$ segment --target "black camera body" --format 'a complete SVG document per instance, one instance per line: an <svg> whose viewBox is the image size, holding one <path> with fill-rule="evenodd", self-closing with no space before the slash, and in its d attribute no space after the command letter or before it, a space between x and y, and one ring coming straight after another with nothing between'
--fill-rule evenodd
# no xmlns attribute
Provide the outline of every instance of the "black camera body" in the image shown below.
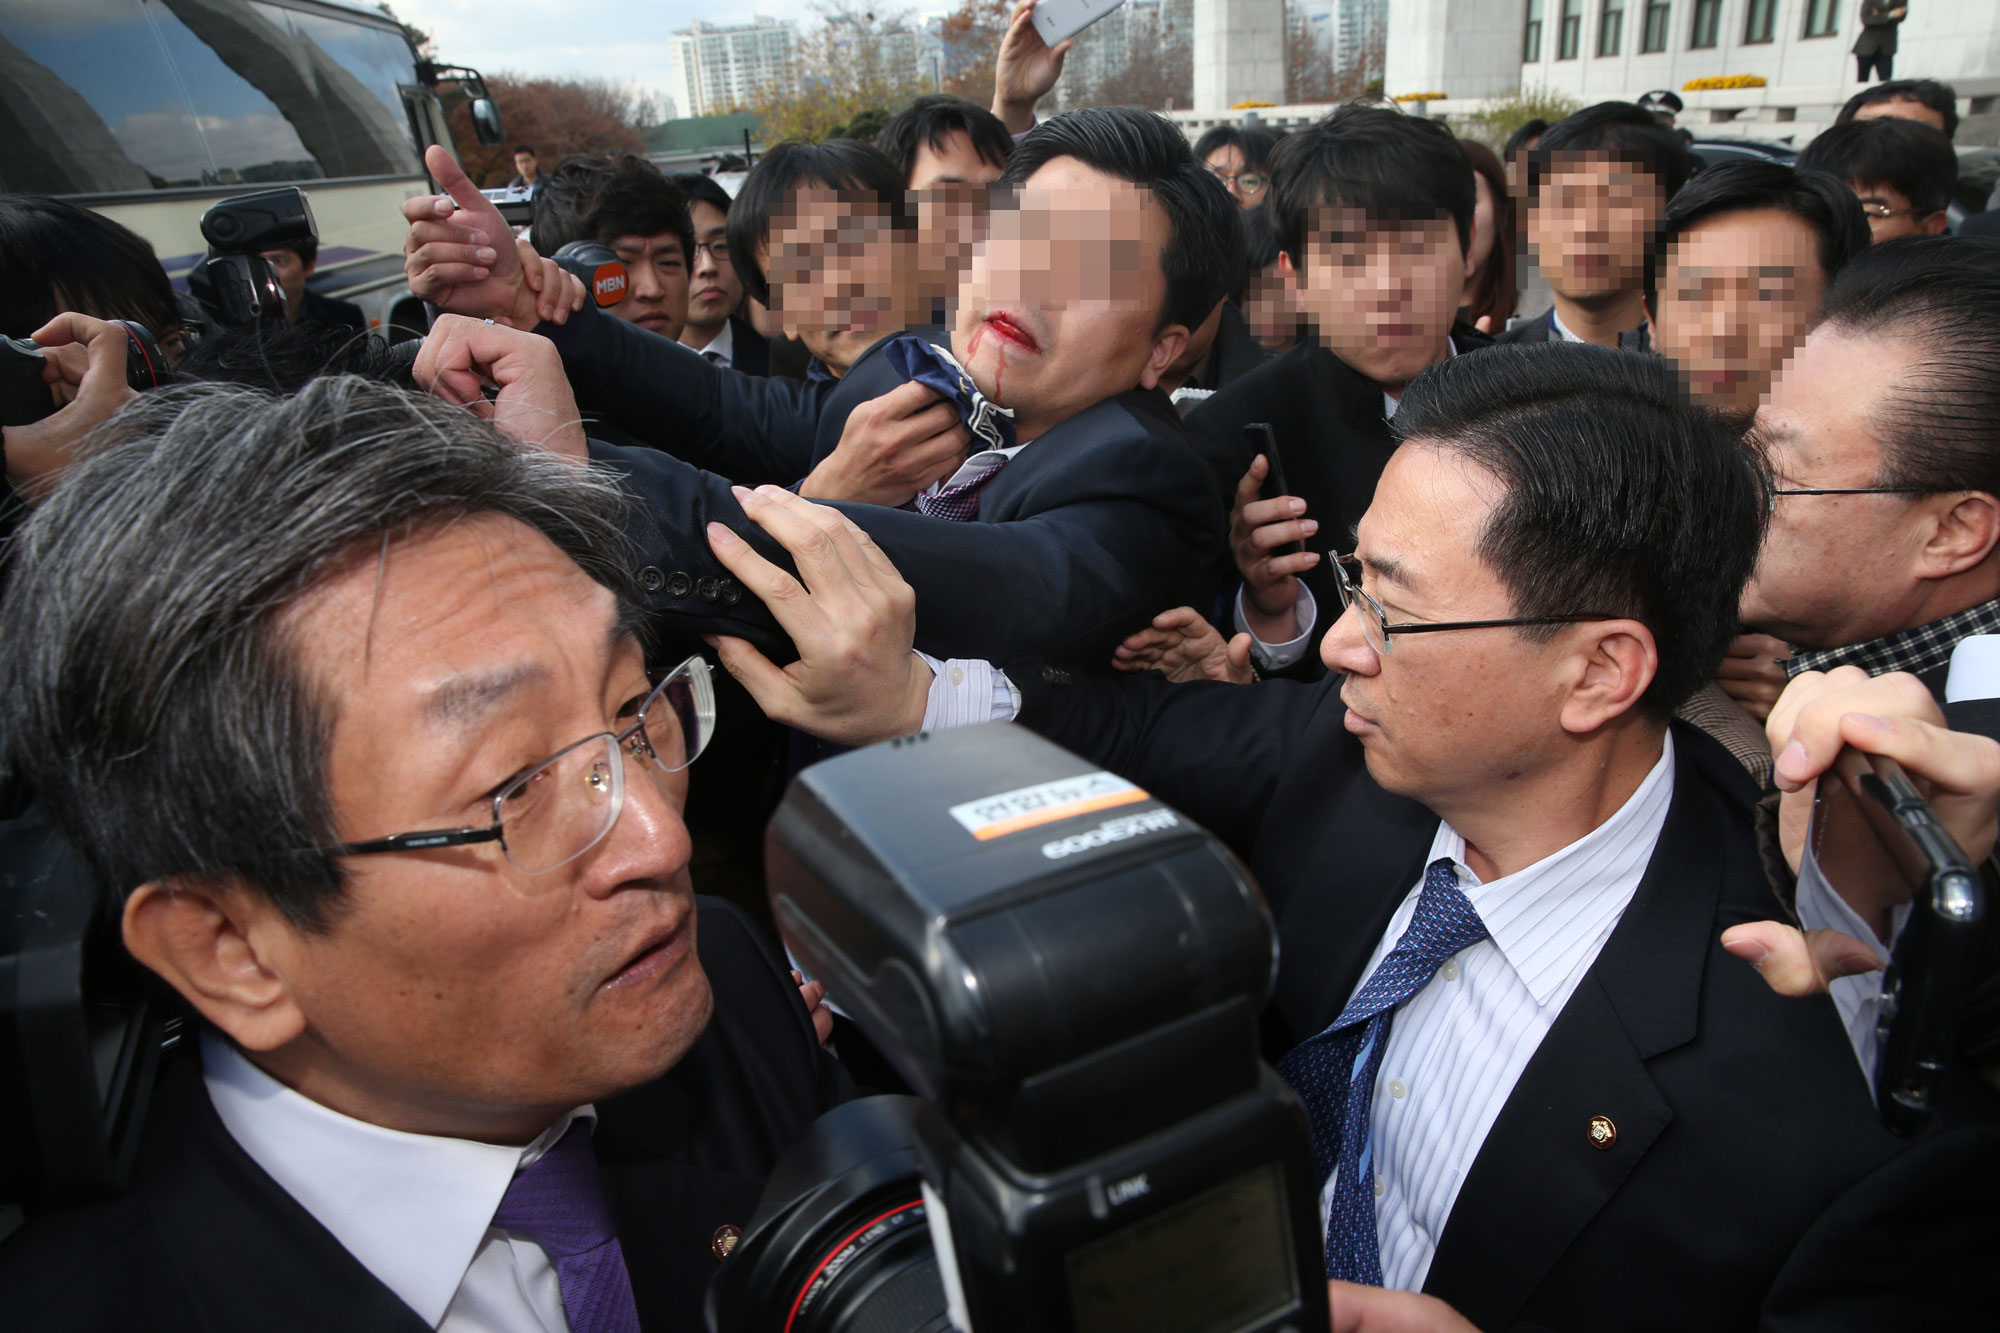
<svg viewBox="0 0 2000 1333"><path fill-rule="evenodd" d="M799 775L769 828L766 859L774 916L788 947L922 1098L907 1111L907 1146L923 1180L897 1179L885 1151L810 1146L814 1169L839 1181L803 1189L799 1174L780 1168L746 1237L710 1294L710 1323L716 1330L934 1328L940 1301L958 1329L1212 1333L1326 1329L1316 1175L1298 1102L1258 1056L1257 1019L1274 974L1274 930L1260 896L1239 862L1202 829L1135 786L1009 723L907 737L818 764ZM909 1239L919 1209L932 1246L899 1266L879 1257ZM872 1141L894 1143L878 1113L847 1107L834 1116L873 1117ZM893 1313L860 1314L864 1283Z"/></svg>
<svg viewBox="0 0 2000 1333"><path fill-rule="evenodd" d="M210 248L208 257L190 275L190 287L211 319L226 327L282 321L287 317L283 290L261 253L288 243L319 238L306 192L294 185L225 199L210 207L201 218L200 229Z"/></svg>
<svg viewBox="0 0 2000 1333"><path fill-rule="evenodd" d="M25 425L49 416L56 407L52 391L42 377L44 361L42 348L29 338L0 338L0 425ZM122 327L127 335L126 382L134 391L143 391L171 381L172 374L151 331L133 320L109 321Z"/></svg>

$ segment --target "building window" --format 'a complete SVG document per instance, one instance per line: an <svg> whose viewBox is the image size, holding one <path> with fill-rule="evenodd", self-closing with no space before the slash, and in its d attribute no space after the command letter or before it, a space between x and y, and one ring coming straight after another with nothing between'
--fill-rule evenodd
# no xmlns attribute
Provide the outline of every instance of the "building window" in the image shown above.
<svg viewBox="0 0 2000 1333"><path fill-rule="evenodd" d="M1744 44L1771 43L1774 39L1776 0L1748 0L1745 19Z"/></svg>
<svg viewBox="0 0 2000 1333"><path fill-rule="evenodd" d="M1524 29L1522 58L1524 63L1533 63L1540 60L1542 33L1543 0L1528 0Z"/></svg>
<svg viewBox="0 0 2000 1333"><path fill-rule="evenodd" d="M1805 0L1803 37L1810 38L1836 35L1837 29L1837 10L1835 0Z"/></svg>
<svg viewBox="0 0 2000 1333"><path fill-rule="evenodd" d="M1667 50L1670 18L1670 0L1646 0L1641 52L1646 53L1657 53Z"/></svg>
<svg viewBox="0 0 2000 1333"><path fill-rule="evenodd" d="M1603 0L1596 54L1600 57L1616 56L1619 52L1622 39L1622 25L1625 0Z"/></svg>
<svg viewBox="0 0 2000 1333"><path fill-rule="evenodd" d="M1575 59L1579 55L1582 18L1582 0L1562 0L1559 28L1557 60Z"/></svg>
<svg viewBox="0 0 2000 1333"><path fill-rule="evenodd" d="M1718 43L1721 0L1694 0L1693 15L1689 45L1689 49L1704 49L1716 47Z"/></svg>

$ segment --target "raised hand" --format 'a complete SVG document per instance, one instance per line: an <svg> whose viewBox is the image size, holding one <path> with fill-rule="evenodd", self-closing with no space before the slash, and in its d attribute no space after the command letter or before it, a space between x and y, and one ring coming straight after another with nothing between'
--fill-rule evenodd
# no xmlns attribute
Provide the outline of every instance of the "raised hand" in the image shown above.
<svg viewBox="0 0 2000 1333"><path fill-rule="evenodd" d="M71 312L60 314L31 335L44 348L42 379L51 389L56 411L36 422L4 427L5 470L8 483L25 499L36 503L51 490L72 458L76 443L135 396L126 379L128 333L121 325Z"/></svg>
<svg viewBox="0 0 2000 1333"><path fill-rule="evenodd" d="M1311 538L1318 530L1318 521L1305 517L1306 501L1289 495L1263 500L1260 492L1270 464L1264 454L1258 454L1239 482L1232 510L1229 539L1237 568L1245 581L1244 612L1251 629L1263 642L1284 642L1297 636L1294 612L1298 593L1297 576L1319 564L1320 554L1312 551L1285 551L1285 546Z"/></svg>
<svg viewBox="0 0 2000 1333"><path fill-rule="evenodd" d="M993 112L1013 135L1021 135L1033 126L1036 103L1053 89L1062 72L1066 57L1074 44L1073 38L1050 48L1033 24L1034 0L1018 0L996 57Z"/></svg>
<svg viewBox="0 0 2000 1333"><path fill-rule="evenodd" d="M412 373L419 386L490 421L510 438L586 463L587 445L576 404L555 345L539 335L457 315L443 315L421 345ZM499 390L490 403L483 394L488 386Z"/></svg>
<svg viewBox="0 0 2000 1333"><path fill-rule="evenodd" d="M406 199L401 208L411 228L405 242L406 271L413 294L447 312L529 328L542 318L562 323L582 302L582 285L551 261L541 259L527 242L518 242L496 206L478 190L446 148L434 144L425 152L426 167L447 193Z"/></svg>

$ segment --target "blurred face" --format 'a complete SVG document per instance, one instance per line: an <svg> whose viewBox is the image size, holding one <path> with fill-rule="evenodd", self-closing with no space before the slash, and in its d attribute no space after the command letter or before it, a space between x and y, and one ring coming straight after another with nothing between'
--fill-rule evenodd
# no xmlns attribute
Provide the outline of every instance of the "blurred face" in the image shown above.
<svg viewBox="0 0 2000 1333"><path fill-rule="evenodd" d="M1928 125L1942 133L1946 132L1945 118L1942 113L1929 107L1918 101L1906 99L1894 99L1865 105L1857 109L1853 117L1854 121L1882 118L1898 118L1911 120Z"/></svg>
<svg viewBox="0 0 2000 1333"><path fill-rule="evenodd" d="M1242 310L1249 328L1260 346L1272 351L1281 351L1295 344L1299 335L1300 318L1295 296L1287 279L1288 269L1278 260L1250 276L1245 285Z"/></svg>
<svg viewBox="0 0 2000 1333"><path fill-rule="evenodd" d="M1783 210L1763 209L1721 214L1701 221L1674 240L1662 272L1653 318L1656 347L1681 369L1695 398L1705 405L1746 417L1755 413L1785 359L1793 353L1817 315L1825 285L1815 233L1806 222Z"/></svg>
<svg viewBox="0 0 2000 1333"><path fill-rule="evenodd" d="M611 246L628 271L628 289L625 299L608 308L609 312L671 340L678 339L685 324L690 291L689 276L679 236L662 234L649 237L629 236L615 238Z"/></svg>
<svg viewBox="0 0 2000 1333"><path fill-rule="evenodd" d="M292 934L276 951L286 984L306 1015L306 1031L280 1052L287 1081L320 1101L379 1122L438 1126L424 1132L498 1133L650 1081L678 1060L706 1024L712 1001L697 955L683 807L688 773L664 774L626 754L623 810L605 838L575 860L533 877L516 870L497 843L349 858L346 902L323 934ZM342 839L489 823L493 791L547 756L593 733L622 730L650 687L637 641L619 628L614 599L544 538L517 521L488 515L399 543L378 561L372 553L307 597L291 616L300 654L335 705L328 774Z"/></svg>
<svg viewBox="0 0 2000 1333"><path fill-rule="evenodd" d="M1324 345L1350 367L1384 387L1397 388L1448 354L1448 336L1465 282L1465 258L1457 228L1449 218L1382 222L1352 208L1319 209L1307 240L1304 275L1294 274L1294 296Z"/></svg>
<svg viewBox="0 0 2000 1333"><path fill-rule="evenodd" d="M263 252L263 257L270 266L284 294L288 322L295 323L301 318L307 279L314 270L314 265L305 264L295 252L286 249Z"/></svg>
<svg viewBox="0 0 2000 1333"><path fill-rule="evenodd" d="M952 298L983 231L987 212L987 186L998 178L1002 169L980 157L966 132L952 131L943 136L940 145L920 144L909 176L909 191L919 219L918 263L934 296Z"/></svg>
<svg viewBox="0 0 2000 1333"><path fill-rule="evenodd" d="M1527 235L1541 273L1556 293L1581 302L1608 298L1643 287L1646 243L1657 225L1666 200L1651 174L1624 162L1587 158L1554 162L1544 176L1529 208Z"/></svg>
<svg viewBox="0 0 2000 1333"><path fill-rule="evenodd" d="M701 331L698 345L705 345L742 303L743 289L728 254L726 236L726 214L711 204L696 201L690 208L697 248L688 285L689 291L685 332Z"/></svg>
<svg viewBox="0 0 2000 1333"><path fill-rule="evenodd" d="M1147 190L1064 157L1048 162L1027 180L1014 206L993 214L988 240L976 250L962 288L952 347L985 396L1016 411L1019 437L1028 439L1119 392L1157 384L1159 375L1181 353L1188 330L1179 325L1158 328L1167 288L1161 259L1171 231L1165 213Z"/></svg>
<svg viewBox="0 0 2000 1333"><path fill-rule="evenodd" d="M532 182L538 174L538 165L536 156L531 153L515 153L514 160L517 174L526 180Z"/></svg>
<svg viewBox="0 0 2000 1333"><path fill-rule="evenodd" d="M1905 627L1924 590L1909 568L1921 549L1921 522L1934 497L1868 493L1860 495L1777 496L1767 535L1741 604L1744 624L1810 649L1861 643ZM1779 489L1866 487L1881 484L1886 453L1872 426L1885 394L1917 366L1919 356L1908 344L1856 337L1824 327L1809 336L1777 376L1759 422Z"/></svg>
<svg viewBox="0 0 2000 1333"><path fill-rule="evenodd" d="M905 271L911 258L907 237L893 229L887 210L871 195L814 185L798 189L772 219L766 271L773 299L772 310L788 333L804 342L837 376L844 373L877 340L902 330L913 274Z"/></svg>
<svg viewBox="0 0 2000 1333"><path fill-rule="evenodd" d="M1269 181L1266 172L1250 169L1240 148L1235 145L1227 145L1212 152L1203 162L1211 173L1217 176L1242 208L1248 209L1262 202L1267 194Z"/></svg>
<svg viewBox="0 0 2000 1333"><path fill-rule="evenodd" d="M1906 195L1895 187L1882 183L1858 183L1850 181L1849 186L1858 197L1868 221L1872 244L1911 236L1944 234L1949 224L1948 214L1941 212L1917 213Z"/></svg>
<svg viewBox="0 0 2000 1333"><path fill-rule="evenodd" d="M1327 668L1346 675L1340 694L1347 729L1361 740L1370 774L1386 789L1443 810L1481 799L1551 762L1571 744L1558 721L1564 694L1550 662L1561 653L1568 628L1547 644L1530 641L1510 627L1391 637L1389 653L1377 653L1365 640L1359 610L1347 610L1328 630L1321 653ZM1496 619L1515 615L1511 594L1476 552L1481 534L1503 489L1496 479L1462 459L1411 440L1393 453L1357 530L1356 550L1362 563L1362 587L1382 603L1391 623Z"/></svg>

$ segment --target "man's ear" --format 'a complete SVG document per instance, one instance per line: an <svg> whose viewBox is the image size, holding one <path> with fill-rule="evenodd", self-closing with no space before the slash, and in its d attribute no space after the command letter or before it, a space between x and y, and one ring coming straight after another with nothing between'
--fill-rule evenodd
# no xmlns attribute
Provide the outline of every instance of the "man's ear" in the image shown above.
<svg viewBox="0 0 2000 1333"><path fill-rule="evenodd" d="M1632 711L1656 677L1659 663L1656 643L1650 630L1635 619L1583 623L1569 631L1582 639L1575 657L1572 685L1559 717L1563 728L1575 735L1585 735Z"/></svg>
<svg viewBox="0 0 2000 1333"><path fill-rule="evenodd" d="M1140 376L1139 387L1150 390L1157 387L1162 374L1175 363L1186 349L1190 335L1189 329L1183 324L1170 324L1160 331L1152 347L1147 363Z"/></svg>
<svg viewBox="0 0 2000 1333"><path fill-rule="evenodd" d="M1926 216L1920 224L1920 234L1933 236L1945 234L1949 228L1949 216L1947 211L1940 210Z"/></svg>
<svg viewBox="0 0 2000 1333"><path fill-rule="evenodd" d="M1287 290L1297 292L1303 284L1303 275L1294 264L1290 252L1280 249L1278 265L1281 278Z"/></svg>
<svg viewBox="0 0 2000 1333"><path fill-rule="evenodd" d="M2000 499L1984 492L1970 491L1935 498L1932 527L1919 553L1917 574L1924 578L1944 578L1963 573L1985 562L2000 542Z"/></svg>
<svg viewBox="0 0 2000 1333"><path fill-rule="evenodd" d="M238 886L194 881L154 881L142 885L127 898L122 917L123 940L130 955L172 985L201 1015L247 1050L271 1050L302 1034L305 1018L277 966L287 939L295 943L299 932L266 897Z"/></svg>

